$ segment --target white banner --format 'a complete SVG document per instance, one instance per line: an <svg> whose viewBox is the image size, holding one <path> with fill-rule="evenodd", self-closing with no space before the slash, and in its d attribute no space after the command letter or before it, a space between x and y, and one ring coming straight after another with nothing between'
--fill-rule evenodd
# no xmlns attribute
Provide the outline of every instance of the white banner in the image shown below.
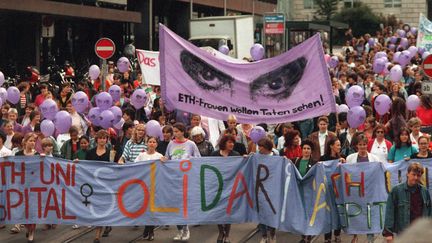
<svg viewBox="0 0 432 243"><path fill-rule="evenodd" d="M159 56L159 52L150 51L137 49L136 51L138 60L143 77L143 83L153 85L160 85L160 69Z"/></svg>
<svg viewBox="0 0 432 243"><path fill-rule="evenodd" d="M418 31L417 42L417 47L424 47L428 52L432 51L432 22L426 18L423 14L420 14Z"/></svg>

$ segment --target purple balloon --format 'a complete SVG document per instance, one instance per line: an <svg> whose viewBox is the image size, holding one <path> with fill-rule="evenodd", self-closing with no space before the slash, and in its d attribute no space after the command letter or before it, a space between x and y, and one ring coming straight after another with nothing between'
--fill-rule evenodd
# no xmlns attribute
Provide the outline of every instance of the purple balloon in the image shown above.
<svg viewBox="0 0 432 243"><path fill-rule="evenodd" d="M413 35L416 35L417 33L417 28L416 27L412 27L411 26L410 31Z"/></svg>
<svg viewBox="0 0 432 243"><path fill-rule="evenodd" d="M99 126L99 118L101 111L102 110L98 107L94 107L90 109L88 114L88 118L91 122L93 124L96 126Z"/></svg>
<svg viewBox="0 0 432 243"><path fill-rule="evenodd" d="M375 44L375 39L373 38L369 38L368 43L370 47L373 47Z"/></svg>
<svg viewBox="0 0 432 243"><path fill-rule="evenodd" d="M391 80L395 82L401 81L399 80L401 79L403 74L402 67L399 65L394 65L391 69L389 75Z"/></svg>
<svg viewBox="0 0 432 243"><path fill-rule="evenodd" d="M222 45L218 48L219 52L221 52L223 54L228 55L230 50L229 51L229 47L226 45Z"/></svg>
<svg viewBox="0 0 432 243"><path fill-rule="evenodd" d="M89 101L88 97L86 93L82 91L77 91L72 97L72 105L75 109L77 112L82 113L89 107Z"/></svg>
<svg viewBox="0 0 432 243"><path fill-rule="evenodd" d="M145 106L147 100L147 96L144 90L142 89L136 89L132 95L131 98L131 104L137 109L139 109Z"/></svg>
<svg viewBox="0 0 432 243"><path fill-rule="evenodd" d="M96 65L91 65L89 69L89 75L92 80L96 80L99 77L100 73L100 68Z"/></svg>
<svg viewBox="0 0 432 243"><path fill-rule="evenodd" d="M123 73L128 71L129 69L130 63L129 59L125 57L122 57L118 59L117 63L117 67L119 71Z"/></svg>
<svg viewBox="0 0 432 243"><path fill-rule="evenodd" d="M342 104L338 106L337 113L341 113L350 111L349 110L349 107L345 104Z"/></svg>
<svg viewBox="0 0 432 243"><path fill-rule="evenodd" d="M390 43L392 44L396 44L397 40L397 37L396 36L392 36L390 39Z"/></svg>
<svg viewBox="0 0 432 243"><path fill-rule="evenodd" d="M260 126L256 126L252 128L249 135L251 139L254 143L258 143L258 141L266 136L266 133L264 129Z"/></svg>
<svg viewBox="0 0 432 243"><path fill-rule="evenodd" d="M399 52L394 53L393 58L393 62L399 62L399 58L401 54L401 52L397 51Z"/></svg>
<svg viewBox="0 0 432 243"><path fill-rule="evenodd" d="M250 50L250 53L253 60L256 61L261 60L264 56L265 52L264 48L261 44L255 43Z"/></svg>
<svg viewBox="0 0 432 243"><path fill-rule="evenodd" d="M0 86L2 86L3 85L5 81L4 75L0 70Z"/></svg>
<svg viewBox="0 0 432 243"><path fill-rule="evenodd" d="M408 49L409 53L410 51L410 56L413 57L417 54L418 50L419 49L415 46L410 46Z"/></svg>
<svg viewBox="0 0 432 243"><path fill-rule="evenodd" d="M115 116L114 115L110 110L105 110L101 112L99 118L99 124L102 128L107 129L113 125L114 125Z"/></svg>
<svg viewBox="0 0 432 243"><path fill-rule="evenodd" d="M406 38L401 38L400 45L405 48L409 47L408 46L408 39Z"/></svg>
<svg viewBox="0 0 432 243"><path fill-rule="evenodd" d="M119 130L122 129L123 126L125 122L123 118L119 121L119 122L113 125L114 128Z"/></svg>
<svg viewBox="0 0 432 243"><path fill-rule="evenodd" d="M383 57L387 58L387 53L382 51L378 52L377 52L374 57L374 59L383 58Z"/></svg>
<svg viewBox="0 0 432 243"><path fill-rule="evenodd" d="M55 131L55 127L54 123L50 120L49 120L46 119L41 122L40 127L41 131L45 137L48 137L53 135Z"/></svg>
<svg viewBox="0 0 432 243"><path fill-rule="evenodd" d="M422 58L423 60L427 58L426 57L430 55L430 52L426 51L422 54Z"/></svg>
<svg viewBox="0 0 432 243"><path fill-rule="evenodd" d="M332 69L333 68L337 67L339 63L339 58L337 56L333 56L330 58L329 65Z"/></svg>
<svg viewBox="0 0 432 243"><path fill-rule="evenodd" d="M349 111L348 110L347 119L348 123L351 128L356 128L363 124L366 118L366 113L363 107L359 106L353 106L355 107L351 107Z"/></svg>
<svg viewBox="0 0 432 243"><path fill-rule="evenodd" d="M49 120L54 120L55 117L59 109L56 102L55 101L51 99L47 99L40 105L41 115L42 113L43 117Z"/></svg>
<svg viewBox="0 0 432 243"><path fill-rule="evenodd" d="M111 95L113 102L118 102L120 100L121 96L121 90L120 86L116 85L111 85L108 91L108 93Z"/></svg>
<svg viewBox="0 0 432 243"><path fill-rule="evenodd" d="M414 111L418 108L420 104L420 100L418 96L413 94L414 95L410 95L407 99L406 105L408 110L413 111Z"/></svg>
<svg viewBox="0 0 432 243"><path fill-rule="evenodd" d="M20 92L18 88L14 86L12 86L7 89L7 99L10 103L15 104L17 104L19 102L20 98Z"/></svg>
<svg viewBox="0 0 432 243"><path fill-rule="evenodd" d="M377 96L374 101L374 107L376 111L379 115L383 115L387 113L390 109L392 104L392 101L389 96L385 94L380 94L382 95Z"/></svg>
<svg viewBox="0 0 432 243"><path fill-rule="evenodd" d="M383 58L379 58L375 60L373 64L373 69L374 73L379 74L384 71L385 65L387 62L388 61Z"/></svg>
<svg viewBox="0 0 432 243"><path fill-rule="evenodd" d="M397 30L397 32L398 36L402 38L403 37L405 37L406 33L404 30L401 29Z"/></svg>
<svg viewBox="0 0 432 243"><path fill-rule="evenodd" d="M59 111L55 116L54 120L54 124L57 130L60 134L68 132L72 124L72 118L68 112L66 111Z"/></svg>
<svg viewBox="0 0 432 243"><path fill-rule="evenodd" d="M0 88L0 98L4 104L7 100L7 90L5 88L1 87Z"/></svg>
<svg viewBox="0 0 432 243"><path fill-rule="evenodd" d="M145 126L146 132L147 135L150 136L155 137L159 137L162 132L162 128L159 123L155 120L151 120L147 122Z"/></svg>
<svg viewBox="0 0 432 243"><path fill-rule="evenodd" d="M412 57L411 58L411 53L407 50L403 50L405 51L402 51L398 59L399 64L403 67L404 67L409 64Z"/></svg>
<svg viewBox="0 0 432 243"><path fill-rule="evenodd" d="M120 108L117 106L113 106L109 109L113 114L114 116L114 120L113 124L117 124L122 118L122 112L121 108Z"/></svg>
<svg viewBox="0 0 432 243"><path fill-rule="evenodd" d="M423 53L427 50L423 47L418 47L418 52L420 56L424 54Z"/></svg>
<svg viewBox="0 0 432 243"><path fill-rule="evenodd" d="M396 47L395 44L389 44L389 47L388 48L393 51L394 51Z"/></svg>
<svg viewBox="0 0 432 243"><path fill-rule="evenodd" d="M113 100L110 94L106 92L100 92L96 97L96 103L97 107L98 107L103 111L109 109L112 105L113 104Z"/></svg>
<svg viewBox="0 0 432 243"><path fill-rule="evenodd" d="M346 101L347 105L351 108L352 107L359 106L363 103L364 99L364 92L363 88L358 85L354 85L348 89L346 97Z"/></svg>

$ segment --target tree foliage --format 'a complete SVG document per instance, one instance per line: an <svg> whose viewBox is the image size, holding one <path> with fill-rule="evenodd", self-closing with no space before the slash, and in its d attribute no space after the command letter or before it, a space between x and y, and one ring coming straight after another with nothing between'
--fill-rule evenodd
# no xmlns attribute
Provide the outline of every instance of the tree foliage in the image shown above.
<svg viewBox="0 0 432 243"><path fill-rule="evenodd" d="M381 28L379 26L380 22L380 17L373 13L370 7L360 2L355 4L354 8L348 8L346 7L342 8L340 12L336 13L332 19L336 21L347 23L352 28L354 36L358 36L363 35L367 33L374 33Z"/></svg>
<svg viewBox="0 0 432 243"><path fill-rule="evenodd" d="M335 13L337 13L339 0L316 0L317 10L316 10L314 18L320 20L330 20Z"/></svg>

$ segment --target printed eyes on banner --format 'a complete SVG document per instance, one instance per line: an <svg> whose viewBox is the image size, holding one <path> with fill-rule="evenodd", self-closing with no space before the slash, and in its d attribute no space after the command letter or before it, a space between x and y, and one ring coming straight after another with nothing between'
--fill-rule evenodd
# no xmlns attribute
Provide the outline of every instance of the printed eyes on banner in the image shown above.
<svg viewBox="0 0 432 243"><path fill-rule="evenodd" d="M279 100L288 98L291 94L301 79L303 75L305 68L307 64L307 59L304 57L300 57L294 61L282 66L277 69L270 72L262 75L253 81L250 85L250 94L252 100L256 101L258 97L263 96L268 98L275 99Z"/></svg>
<svg viewBox="0 0 432 243"><path fill-rule="evenodd" d="M221 72L199 58L187 51L183 50L180 55L180 59L182 64L183 69L202 89L210 91L216 91L224 89L230 89L234 79L230 76Z"/></svg>

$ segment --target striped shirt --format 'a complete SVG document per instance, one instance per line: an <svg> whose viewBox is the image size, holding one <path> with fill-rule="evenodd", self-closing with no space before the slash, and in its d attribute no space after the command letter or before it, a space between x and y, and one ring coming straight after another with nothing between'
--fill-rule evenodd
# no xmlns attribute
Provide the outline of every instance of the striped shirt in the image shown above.
<svg viewBox="0 0 432 243"><path fill-rule="evenodd" d="M125 144L122 156L127 162L134 162L136 158L139 154L144 152L147 151L147 147L144 141L144 139L141 143L137 144L132 141L132 139L130 139Z"/></svg>

